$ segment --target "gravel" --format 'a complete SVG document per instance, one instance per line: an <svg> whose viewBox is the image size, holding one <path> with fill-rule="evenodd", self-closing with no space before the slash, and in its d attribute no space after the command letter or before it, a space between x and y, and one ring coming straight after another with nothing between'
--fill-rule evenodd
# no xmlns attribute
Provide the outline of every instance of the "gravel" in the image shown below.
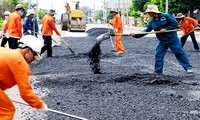
<svg viewBox="0 0 200 120"><path fill-rule="evenodd" d="M101 34L105 33L106 29L100 30L95 29L88 31L89 37L69 37L63 38L68 42L70 46L79 55L74 55L62 45L58 47L53 47L53 54L56 56L48 59L45 54L40 62L34 61L31 65L32 72L30 80L36 93L45 101L49 108L61 111L70 114L76 115L87 118L90 120L191 120L196 120L200 119L199 113L200 99L200 80L199 82L200 63L199 59L200 53L195 51L191 42L188 41L184 47L194 69L194 75L188 75L180 65L170 50L165 54L164 75L149 75L148 72L154 70L154 51L157 41L157 39L153 37L145 37L138 39L131 37L123 37L123 43L126 51L123 56L115 56L115 52L111 52L112 46L109 40L105 40L100 44L101 54L99 64L102 74L95 74L91 68L89 59L89 55L96 42L96 37ZM21 119L32 120L75 120L75 119L55 113L48 112L44 113L40 113L31 108L21 108L18 105L18 109L23 110L21 113Z"/></svg>

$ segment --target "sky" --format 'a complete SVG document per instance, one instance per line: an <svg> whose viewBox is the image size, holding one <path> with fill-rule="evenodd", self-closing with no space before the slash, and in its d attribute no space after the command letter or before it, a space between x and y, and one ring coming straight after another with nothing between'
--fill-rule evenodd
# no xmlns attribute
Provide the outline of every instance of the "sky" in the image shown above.
<svg viewBox="0 0 200 120"><path fill-rule="evenodd" d="M56 18L60 18L61 14L64 13L65 13L65 8L64 6L67 1L68 1L69 3L69 6L70 4L72 10L75 9L75 3L77 2L69 2L70 1L80 1L80 7L83 6L87 6L92 9L100 9L100 5L103 3L101 1L103 0L35 0L31 0L32 3L37 3L37 1L38 1L39 5L39 8L50 10L48 9L55 9L57 14L56 13Z"/></svg>
<svg viewBox="0 0 200 120"><path fill-rule="evenodd" d="M64 6L67 1L79 1L77 0L31 0L32 3L38 1L39 5L39 8L48 9L55 9L60 12L61 11L63 11L64 13L65 9ZM95 5L95 9L98 9L102 2L101 1L103 0L79 0L80 2L80 7L83 6L87 6L91 8L94 8ZM75 9L75 3L73 2L69 2L69 3L71 7L71 9Z"/></svg>

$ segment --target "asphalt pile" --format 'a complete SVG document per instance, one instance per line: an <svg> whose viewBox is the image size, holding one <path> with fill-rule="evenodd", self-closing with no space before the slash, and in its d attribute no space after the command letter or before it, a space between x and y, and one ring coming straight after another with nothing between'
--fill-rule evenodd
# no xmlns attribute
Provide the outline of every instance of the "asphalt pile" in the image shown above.
<svg viewBox="0 0 200 120"><path fill-rule="evenodd" d="M89 29L85 32L89 35L87 36L97 37L102 34L107 33L114 34L114 33L113 29L108 28L110 29L106 28L92 28L90 29Z"/></svg>
<svg viewBox="0 0 200 120"><path fill-rule="evenodd" d="M91 52L90 50L88 57L89 55L89 59L88 59L90 67L91 67L94 74L101 74L100 62L101 54L100 42L96 42L94 46L92 47Z"/></svg>
<svg viewBox="0 0 200 120"><path fill-rule="evenodd" d="M108 31L107 30L101 31L93 29L88 32L89 36L85 37L65 37L65 39L73 50L78 53L78 55L74 55L62 45L58 47L53 47L53 55L56 57L46 58L45 53L42 60L31 63L31 67L32 71L30 81L37 95L41 96L49 108L86 118L90 120L145 120L149 119L154 120L162 119L169 120L185 120L187 119L196 120L200 119L199 115L200 97L199 99L200 89L199 75L200 73L200 64L199 59L200 53L193 50L192 42L187 41L184 48L189 57L191 63L194 67L194 75L188 75L179 64L172 52L168 51L166 54L164 64L164 75L149 75L148 72L154 70L154 50L157 43L157 39L153 37L145 37L138 39L130 37L123 37L123 43L126 51L124 56L120 57L115 56L111 51L112 47L109 40L105 40L101 44L97 44L96 37ZM20 119L15 120L68 120L75 120L75 119L49 112L44 113L40 113L29 107L27 107L17 105L17 112L21 114ZM103 74L93 74L97 72ZM91 58L93 62L89 61ZM93 68L91 71L91 64Z"/></svg>

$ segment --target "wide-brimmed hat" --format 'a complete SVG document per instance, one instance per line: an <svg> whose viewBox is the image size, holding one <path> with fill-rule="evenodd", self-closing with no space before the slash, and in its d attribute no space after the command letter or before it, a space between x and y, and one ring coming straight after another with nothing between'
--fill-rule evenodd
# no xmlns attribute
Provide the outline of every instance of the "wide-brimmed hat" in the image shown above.
<svg viewBox="0 0 200 120"><path fill-rule="evenodd" d="M178 13L176 17L174 18L182 18L186 16L181 13Z"/></svg>
<svg viewBox="0 0 200 120"><path fill-rule="evenodd" d="M55 10L51 9L47 12L50 14L54 14L53 15L55 14Z"/></svg>
<svg viewBox="0 0 200 120"><path fill-rule="evenodd" d="M35 14L34 10L28 10L27 13L26 17L27 16L28 16L32 14Z"/></svg>
<svg viewBox="0 0 200 120"><path fill-rule="evenodd" d="M115 9L111 9L110 13L114 12L117 13L119 12Z"/></svg>
<svg viewBox="0 0 200 120"><path fill-rule="evenodd" d="M149 12L156 13L162 13L157 9L159 8L155 5L149 5L148 4L147 9L144 13L151 13Z"/></svg>

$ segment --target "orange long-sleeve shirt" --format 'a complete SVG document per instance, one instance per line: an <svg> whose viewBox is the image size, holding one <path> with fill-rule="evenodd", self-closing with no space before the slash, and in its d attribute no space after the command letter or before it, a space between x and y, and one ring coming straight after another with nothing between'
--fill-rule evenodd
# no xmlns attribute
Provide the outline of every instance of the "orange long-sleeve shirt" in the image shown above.
<svg viewBox="0 0 200 120"><path fill-rule="evenodd" d="M53 29L56 33L56 34L60 36L60 33L57 29L55 25L53 17L50 15L48 14L44 16L42 20L42 35L45 36L51 36L53 33Z"/></svg>
<svg viewBox="0 0 200 120"><path fill-rule="evenodd" d="M183 20L180 21L180 25L181 29L183 32L183 34L186 34L193 31L194 30L194 26L197 26L198 25L198 21L190 17L184 17Z"/></svg>
<svg viewBox="0 0 200 120"><path fill-rule="evenodd" d="M118 30L120 33L123 32L123 28L122 21L121 17L117 14L113 17L111 24L112 25L114 29L118 29Z"/></svg>
<svg viewBox="0 0 200 120"><path fill-rule="evenodd" d="M20 92L20 94L24 101L25 101L31 106L37 108L42 108L43 102L40 98L33 93L33 90L29 81L30 72L30 68L21 53L20 50L13 50L6 48L0 47L0 88L3 90L5 90L14 86L15 85L17 85Z"/></svg>
<svg viewBox="0 0 200 120"><path fill-rule="evenodd" d="M7 22L6 23L3 31L4 31L5 34L8 29L9 36L12 37L17 38L21 38L22 36L22 21L21 17L16 10L15 12L11 13L9 17L8 18Z"/></svg>

